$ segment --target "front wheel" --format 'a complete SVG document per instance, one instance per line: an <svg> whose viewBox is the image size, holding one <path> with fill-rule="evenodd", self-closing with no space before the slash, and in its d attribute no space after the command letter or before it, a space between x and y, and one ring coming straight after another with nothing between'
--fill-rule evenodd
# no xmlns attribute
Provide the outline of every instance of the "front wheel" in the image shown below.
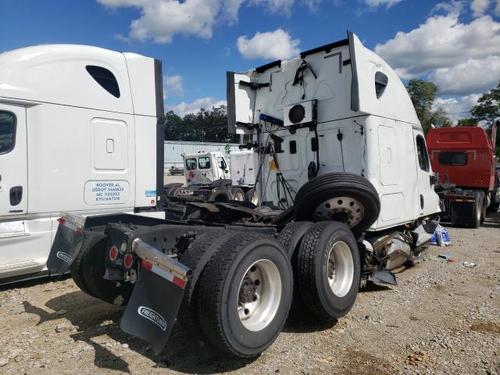
<svg viewBox="0 0 500 375"><path fill-rule="evenodd" d="M199 284L199 320L205 337L216 347L223 352L242 358L249 358L257 356L273 343L281 331L287 318L292 299L293 282L291 265L287 255L281 245L275 239L242 232L222 245L217 253L206 266Z"/></svg>

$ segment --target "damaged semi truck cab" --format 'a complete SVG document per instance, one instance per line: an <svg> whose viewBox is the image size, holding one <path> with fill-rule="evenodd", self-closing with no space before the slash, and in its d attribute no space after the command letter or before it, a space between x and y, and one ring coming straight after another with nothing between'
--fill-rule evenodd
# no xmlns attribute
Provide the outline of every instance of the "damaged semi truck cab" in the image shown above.
<svg viewBox="0 0 500 375"><path fill-rule="evenodd" d="M143 209L150 210L156 207L158 190L162 185L157 166L161 166L163 136L157 125L157 117L163 113L161 62L132 53L121 53L90 46L72 45L45 45L20 49L0 54L0 283L8 281L12 277L29 277L46 270L46 262L57 227L57 219L63 211L84 215L114 212L132 212Z"/></svg>
<svg viewBox="0 0 500 375"><path fill-rule="evenodd" d="M48 263L50 269L59 272L70 270L77 285L89 294L108 302L127 306L121 321L121 329L151 343L157 352L162 350L176 321L193 334L224 353L243 358L256 357L272 344L281 331L290 312L295 318L330 323L348 313L354 304L361 283L394 284L395 278L391 271L413 260L423 250L435 227L429 218L439 211L437 195L433 191L433 178L422 130L405 88L397 76L383 60L363 46L354 34L349 33L347 39L304 52L296 59L275 62L243 74L228 73L228 123L230 131L248 134L252 140L246 147L255 153L255 182L259 205L246 201L167 201L163 220L127 214L113 214L82 217L69 214L62 216Z"/></svg>
<svg viewBox="0 0 500 375"><path fill-rule="evenodd" d="M433 177L422 129L406 89L397 75L379 56L364 47L354 34L349 34L349 38L332 44L301 53L299 57L288 61L276 61L246 73L228 73L228 111L230 131L254 135L254 141L274 146L272 152L260 153L261 177L257 186L262 201L287 208L294 204L294 193L313 177L330 173L351 173L366 178L377 190L381 207L380 214L368 230L376 231L411 222L417 217L425 216L439 211L439 202L433 188ZM327 216L345 208L341 204L331 211L323 210Z"/></svg>

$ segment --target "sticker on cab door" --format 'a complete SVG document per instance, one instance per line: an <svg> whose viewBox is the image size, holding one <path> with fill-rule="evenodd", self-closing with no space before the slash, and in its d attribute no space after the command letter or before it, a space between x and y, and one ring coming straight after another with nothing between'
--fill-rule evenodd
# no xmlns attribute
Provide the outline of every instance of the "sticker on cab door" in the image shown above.
<svg viewBox="0 0 500 375"><path fill-rule="evenodd" d="M88 181L85 185L85 202L90 205L103 205L122 204L128 202L129 192L129 185L127 181Z"/></svg>
<svg viewBox="0 0 500 375"><path fill-rule="evenodd" d="M156 190L146 190L145 193L145 197L156 197Z"/></svg>

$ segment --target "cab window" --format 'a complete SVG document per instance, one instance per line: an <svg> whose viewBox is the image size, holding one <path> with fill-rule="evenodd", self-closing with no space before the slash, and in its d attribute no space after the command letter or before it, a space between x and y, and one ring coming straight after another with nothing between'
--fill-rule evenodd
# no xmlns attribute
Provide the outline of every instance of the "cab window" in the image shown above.
<svg viewBox="0 0 500 375"><path fill-rule="evenodd" d="M468 160L466 152L440 152L439 155L439 162L441 165L458 166L463 166L467 164L467 160Z"/></svg>
<svg viewBox="0 0 500 375"><path fill-rule="evenodd" d="M0 154L5 154L9 152L14 148L15 142L16 118L14 114L10 112L4 111L0 111Z"/></svg>
<svg viewBox="0 0 500 375"><path fill-rule="evenodd" d="M186 165L186 169L189 170L195 170L197 167L197 162L195 158L189 158L191 159L186 159L185 163Z"/></svg>
<svg viewBox="0 0 500 375"><path fill-rule="evenodd" d="M208 157L199 157L198 160L198 168L201 169L210 169L211 167L210 162L210 158Z"/></svg>
<svg viewBox="0 0 500 375"><path fill-rule="evenodd" d="M218 166L219 167L224 170L227 169L227 165L224 158L219 156L218 158L217 156L217 160Z"/></svg>
<svg viewBox="0 0 500 375"><path fill-rule="evenodd" d="M418 158L419 165L421 169L427 172L429 171L429 160L426 147L424 138L421 134L416 137L416 142Z"/></svg>

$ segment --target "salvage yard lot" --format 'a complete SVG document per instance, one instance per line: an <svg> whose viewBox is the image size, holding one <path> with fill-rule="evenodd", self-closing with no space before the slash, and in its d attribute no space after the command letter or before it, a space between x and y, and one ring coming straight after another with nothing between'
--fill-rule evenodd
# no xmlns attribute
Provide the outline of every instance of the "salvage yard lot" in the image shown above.
<svg viewBox="0 0 500 375"><path fill-rule="evenodd" d="M120 310L86 295L77 288L72 280L32 282L0 290L0 374L83 373L155 373L159 374L233 372L243 374L280 373L317 374L361 374L426 373L461 374L499 374L500 368L500 214L495 214L479 229L449 228L453 245L446 248L430 247L422 261L414 267L398 274L398 285L392 288L366 288L362 290L351 313L332 327L306 326L290 322L274 345L258 358L250 361L233 360L216 354L208 347L190 338L177 326L164 352L156 357L146 344L121 332L119 328ZM442 253L450 254L453 262L447 262L437 256ZM463 261L475 263L475 267L466 267Z"/></svg>

